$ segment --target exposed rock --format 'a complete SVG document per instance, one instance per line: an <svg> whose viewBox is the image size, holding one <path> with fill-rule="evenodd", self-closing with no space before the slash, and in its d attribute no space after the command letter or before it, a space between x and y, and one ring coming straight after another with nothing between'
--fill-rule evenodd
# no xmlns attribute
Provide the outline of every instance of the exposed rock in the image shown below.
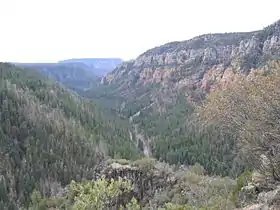
<svg viewBox="0 0 280 210"><path fill-rule="evenodd" d="M126 106L118 107L116 109L126 110L124 114L131 116L150 104L154 104L140 117L151 119L150 116L162 116L174 107L180 97L180 103L191 104L199 103L204 100L206 95L217 88L229 87L235 82L239 80L240 75L246 75L248 79L252 79L257 72L266 65L269 59L276 59L280 58L280 20L275 23L267 27L262 30L244 33L205 34L186 41L169 43L149 50L139 56L136 60L123 63L111 73L102 79L102 84L110 86L109 93L113 96L117 96L126 102ZM149 139L155 139L156 134L152 132L148 134L146 128L146 133L142 131L137 132L146 134L149 138L145 138L147 145L149 145ZM145 153L150 154L146 148ZM132 113L129 112L133 109Z"/></svg>
<svg viewBox="0 0 280 210"><path fill-rule="evenodd" d="M254 205L250 205L240 209L238 210L273 210L269 208L267 204L252 204Z"/></svg>
<svg viewBox="0 0 280 210"><path fill-rule="evenodd" d="M125 196L129 200L134 196L139 202L140 200L141 205L148 203L149 199L154 196L154 194L166 188L175 184L177 179L174 175L174 171L169 167L164 167L163 163L156 162L155 160L147 158L148 159L143 159L141 163L137 163L123 164L116 162L109 163L105 163L99 166L96 170L95 179L104 176L108 179L117 179L120 177L132 181L133 186L133 190L130 194Z"/></svg>
<svg viewBox="0 0 280 210"><path fill-rule="evenodd" d="M252 203L256 202L257 198L257 187L250 183L246 186L241 188L241 192L239 194L239 199L243 205L244 202L245 203Z"/></svg>
<svg viewBox="0 0 280 210"><path fill-rule="evenodd" d="M125 63L101 80L103 84L117 84L117 89L127 95L132 94L139 88L154 84L160 84L161 88L167 86L175 92L187 87L193 89L201 88L206 92L213 90L218 86L226 86L231 84L235 79L236 72L247 74L261 65L268 59L272 59L280 56L280 20L262 30L253 32L243 33L210 34L202 35L186 41L169 43L149 50L141 55L134 61Z"/></svg>
<svg viewBox="0 0 280 210"><path fill-rule="evenodd" d="M244 210L276 210L280 209L280 186L274 186L275 190L265 191L260 192L258 195L256 193L256 191L257 187L251 184L247 185L249 186L243 187L241 191L250 197L247 201L247 205L248 203L253 203L255 204L251 204L243 208L240 209ZM254 199L256 198L256 194L258 199ZM250 200L250 202L248 202L248 200ZM252 196L253 194L253 198Z"/></svg>
<svg viewBox="0 0 280 210"><path fill-rule="evenodd" d="M269 205L280 205L280 187L278 186L279 187L275 190L267 192L261 192L258 196L258 201L261 203L265 203Z"/></svg>
<svg viewBox="0 0 280 210"><path fill-rule="evenodd" d="M263 189L267 188L267 181L266 176L262 174L257 171L253 171L252 176L252 182L254 185L255 186L261 189Z"/></svg>

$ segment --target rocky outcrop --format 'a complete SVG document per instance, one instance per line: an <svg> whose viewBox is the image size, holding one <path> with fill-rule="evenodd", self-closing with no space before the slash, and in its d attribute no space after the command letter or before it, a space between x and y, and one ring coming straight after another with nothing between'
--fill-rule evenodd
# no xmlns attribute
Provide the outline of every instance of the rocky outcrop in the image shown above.
<svg viewBox="0 0 280 210"><path fill-rule="evenodd" d="M280 207L280 188L278 185L277 189L273 190L274 191L265 192L261 192L258 196L258 200L260 203L264 203L270 205L270 206L272 205L276 205Z"/></svg>
<svg viewBox="0 0 280 210"><path fill-rule="evenodd" d="M114 160L110 160L97 167L94 179L101 178L99 177L103 176L107 179L117 179L120 177L131 181L133 185L133 191L125 197L129 200L134 197L139 201L141 205L145 205L153 197L155 193L159 192L175 184L177 180L175 173L167 164L161 163L149 158L145 158L131 163L126 160L120 160L118 161Z"/></svg>
<svg viewBox="0 0 280 210"><path fill-rule="evenodd" d="M252 174L252 178L251 182L249 182L247 186L244 186L239 194L241 205L245 205L245 207L240 209L243 210L276 210L280 209L280 187L279 182L275 181L277 180L272 180L270 176L262 174L256 171L255 170Z"/></svg>
<svg viewBox="0 0 280 210"><path fill-rule="evenodd" d="M200 88L206 91L210 91L216 87L229 85L235 78L237 72L246 74L262 65L268 59L278 58L280 55L280 21L279 21L261 30L252 32L242 33L208 34L199 36L187 41L169 43L159 47L149 50L141 55L134 61L125 63L101 80L103 84L116 84L121 91L133 92L135 89L152 84L160 84L161 87L168 87L176 91L188 87L192 90ZM134 87L127 91L127 86Z"/></svg>
<svg viewBox="0 0 280 210"><path fill-rule="evenodd" d="M280 209L280 186L277 186L275 190L266 192L261 192L257 197L257 202L258 203L249 205L241 209L242 210L276 210Z"/></svg>
<svg viewBox="0 0 280 210"><path fill-rule="evenodd" d="M181 42L173 42L152 49L142 54L135 60L124 63L102 79L102 84L109 86L110 93L112 97L116 96L125 102L125 106L121 107L122 113L128 118L138 112L144 107L153 104L149 109L141 114L140 121L153 121L154 128L159 127L160 122L153 120L162 116L170 116L175 115L171 108L176 107L178 101L186 107L191 103L196 105L203 101L208 93L217 88L224 88L230 86L239 79L240 75L245 75L250 78L271 60L280 59L280 20L262 30L252 32L242 33L208 34L199 36L189 40ZM147 134L148 128L140 125L141 132L148 135L154 141L160 138L153 138L162 134L154 131ZM189 120L187 114L181 122Z"/></svg>

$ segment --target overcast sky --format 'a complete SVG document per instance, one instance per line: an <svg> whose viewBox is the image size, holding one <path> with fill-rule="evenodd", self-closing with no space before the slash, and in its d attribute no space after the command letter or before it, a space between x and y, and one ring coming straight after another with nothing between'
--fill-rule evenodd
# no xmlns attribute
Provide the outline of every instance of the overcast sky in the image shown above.
<svg viewBox="0 0 280 210"><path fill-rule="evenodd" d="M70 58L95 57L119 57L127 60L134 58L150 48L172 41L185 40L204 33L248 31L260 29L280 19L280 0L274 0L149 0L0 0L0 61L37 62L50 62Z"/></svg>

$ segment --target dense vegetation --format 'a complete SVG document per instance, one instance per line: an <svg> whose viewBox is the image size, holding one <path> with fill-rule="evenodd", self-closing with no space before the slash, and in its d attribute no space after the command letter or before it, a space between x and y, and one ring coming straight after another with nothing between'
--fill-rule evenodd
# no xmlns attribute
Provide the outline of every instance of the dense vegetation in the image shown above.
<svg viewBox="0 0 280 210"><path fill-rule="evenodd" d="M87 97L93 98L98 101L97 103L102 104L123 118L130 122L131 125L137 125L142 135L147 139L152 138L151 148L153 156L159 160L178 165L184 164L189 165L197 163L202 164L209 174L228 175L235 177L243 171L244 167L243 163L236 154L236 146L234 133L221 133L218 128L212 125L206 126L197 121L195 114L196 105L201 104L191 104L187 102L185 93L189 91L184 89L177 93L164 91L160 84L156 84L135 88L135 84L126 83L126 85L118 86L113 85L103 86L87 91L79 93ZM126 90L133 90L133 94L126 93Z"/></svg>
<svg viewBox="0 0 280 210"><path fill-rule="evenodd" d="M69 184L71 180L78 180L91 177L94 166L107 156L132 159L138 157L140 153L130 140L126 124L112 115L107 114L99 107L92 102L83 99L56 83L43 77L35 71L19 68L9 64L0 63L0 116L1 120L0 133L0 199L1 209L12 209L15 205L28 203L30 194L35 188L45 195L53 194L57 186Z"/></svg>
<svg viewBox="0 0 280 210"><path fill-rule="evenodd" d="M117 66L122 63L122 59L118 58L75 58L74 59L70 59L64 60L57 62L60 64L67 64L76 65L81 64L86 67L95 75L99 77L100 77L104 76L110 72Z"/></svg>
<svg viewBox="0 0 280 210"><path fill-rule="evenodd" d="M123 61L117 58L89 58L87 59L72 59L61 61L57 63L14 63L18 66L22 67L36 70L41 72L45 75L61 83L67 87L79 91L94 88L98 85L100 78L110 72L118 65Z"/></svg>
<svg viewBox="0 0 280 210"><path fill-rule="evenodd" d="M185 95L181 93L174 94L172 98L164 98L157 85L141 89L143 97L122 101L127 96L114 94L117 89L96 89L89 92L79 92L94 100L84 99L51 80L46 79L35 71L20 68L4 63L0 64L1 75L0 92L1 103L0 110L1 123L0 132L0 204L2 209L16 209L20 205L28 209L46 209L50 208L63 209L100 209L115 205L119 208L136 209L154 207L158 209L220 209L225 206L230 209L240 205L239 196L241 190L248 182L252 173L247 171L238 178L237 186L230 178L217 177L213 174L236 177L242 172L244 168L257 170L275 181L279 181L279 118L279 62L272 61L248 77L241 75L236 83L226 89L218 89L210 94L202 105L197 107L186 103ZM112 180L102 179L92 180L96 166L108 157L132 159L140 158L141 152L130 138L129 132L134 125L138 125L146 136L153 138L152 149L153 156L158 160L174 164L177 169L180 164L191 165L198 163L204 167L196 165L183 172L179 170L173 175L180 178L177 182L149 198L150 203L143 205L142 201L133 198L118 204L119 199L123 200L132 189L131 183L126 180ZM134 162L132 166L145 164L145 173L150 173L154 166L141 160ZM162 169L169 171L169 166ZM119 161L125 163L125 159ZM151 91L152 95L146 93Z"/></svg>
<svg viewBox="0 0 280 210"><path fill-rule="evenodd" d="M273 61L263 65L257 72L261 75L252 74L247 80L245 75L240 75L237 84L227 90L223 89L215 91L207 98L203 109L196 110L195 106L187 103L184 91L177 93L162 93L159 84L147 85L146 87L136 86L132 83L127 82L126 85L118 86L114 84L100 90L88 92L88 97L92 96L98 99L100 103L109 100L111 108L127 120L133 116L132 123L140 126L142 134L147 138L153 138L152 149L153 156L159 160L166 161L172 164L192 164L199 163L211 174L229 175L235 177L243 171L245 166L252 167L252 162L260 167L263 167L259 160L255 158L242 155L240 151L246 154L256 155L258 157L260 153L271 153L275 156L278 150L276 119L277 113L278 89L277 85L278 77L279 62ZM264 141L263 137L259 140L256 139L264 135L269 139L260 145L255 145L258 141ZM135 96L130 95L126 90L134 90ZM256 148L256 154L251 152L251 148ZM198 119L197 110L201 114ZM247 132L241 132L245 127ZM253 140L254 144L248 144ZM252 81L247 81L251 77Z"/></svg>
<svg viewBox="0 0 280 210"><path fill-rule="evenodd" d="M114 116L113 112L109 112L110 106L101 108L92 101L85 100L58 84L43 77L35 71L19 68L9 64L1 63L1 147L1 171L0 196L1 208L8 209L17 209L18 204L33 209L43 209L50 205L62 208L86 209L82 205L104 205L99 203L95 204L89 203L87 197L74 199L70 197L64 198L59 196L60 191L73 180L91 179L93 175L95 166L107 157L134 159L139 157L141 153L129 139L127 120L123 121ZM151 134L167 138L158 139L153 149L156 158L177 164L193 164L198 160L204 164L208 171L216 171L219 166L220 174L226 173L224 161L227 157L220 154L221 159L217 160L217 153L209 152L209 145L214 143L214 139L209 143L207 138L194 139L191 135L187 142L185 138L179 138L187 125L183 123L186 116L193 112L193 106L186 110L184 100L178 100L175 107L171 109L174 115L154 116L153 120L146 124L142 122L149 122L146 117L134 119L139 124ZM180 186L184 185L188 186L194 185L187 181L200 180L199 176L189 174L187 179L182 178L181 182L174 188L170 188L167 192L173 189L173 195L158 195L153 202L160 202L163 209L177 209L176 203L184 209L193 209L197 204L206 207L203 203L186 204L184 199L179 202ZM75 186L82 190L84 186L95 186L95 180L91 185L84 183L69 186ZM133 209L140 205L133 199L131 204ZM210 199L206 192L198 192L205 198ZM230 202L228 193L226 197L220 202ZM106 188L97 187L106 191L112 188L105 183ZM150 126L156 121L157 128ZM163 119L168 116L168 125ZM93 189L87 189L93 192L98 193ZM224 154L232 148L228 147ZM214 202L213 205L223 205ZM195 199L200 202L200 197ZM114 189L112 193L118 193ZM101 196L105 192L99 192ZM106 195L110 196L110 191Z"/></svg>
<svg viewBox="0 0 280 210"><path fill-rule="evenodd" d="M170 186L158 191L151 197L147 198L148 202L143 203L143 200L139 200L133 190L135 184L129 180L121 178L108 180L104 176L97 180L83 181L79 183L73 181L69 186L66 194L60 196L45 198L36 190L31 196L31 203L29 209L49 209L47 208L80 210L93 209L119 209L136 210L141 209L172 210L176 210L180 209L184 210L207 209L213 210L226 208L227 209L234 209L234 204L231 198L231 193L236 185L235 181L227 177L210 177L205 174L204 168L197 164L188 168L188 170L177 170L173 175L177 182L175 185ZM138 168L143 170L142 177L149 176L148 174L153 174L154 166L148 159L137 161ZM163 173L173 170L171 166L160 163L160 169ZM134 165L137 163L129 163ZM128 164L126 167L130 167Z"/></svg>
<svg viewBox="0 0 280 210"><path fill-rule="evenodd" d="M230 89L224 90L218 90L209 95L204 105L199 109L201 121L217 125L219 131L228 133L230 132L235 134L236 141L238 145L240 155L246 159L248 165L264 173L271 175L274 180L280 180L279 155L279 121L280 99L280 88L279 84L280 74L280 61L274 61L267 64L261 71L257 71L251 78L247 78L241 75L238 81Z"/></svg>
<svg viewBox="0 0 280 210"><path fill-rule="evenodd" d="M280 71L279 52L280 20L262 30L245 33L207 34L182 42L173 42L147 51L134 61L125 62L104 78L95 78L110 68L110 71L122 61L118 59L72 59L53 64L18 64L21 68L5 63L0 64L0 209L21 210L71 209L75 210L94 209L155 209L159 210L232 209L258 201L268 204L265 209L280 202L280 137L279 133L280 109Z"/></svg>
<svg viewBox="0 0 280 210"><path fill-rule="evenodd" d="M149 50L138 57L135 61L125 62L102 80L102 87L82 93L88 97L97 99L100 103L106 105L120 116L130 122L132 126L139 128L135 133L142 137L140 143L144 140L150 145L153 156L159 160L163 160L173 164L193 164L197 162L204 166L208 173L212 174L229 175L235 177L243 171L247 160L240 154L239 133L232 124L227 124L227 129L220 129L220 125L215 123L207 124L203 121L198 121L195 109L203 103L206 95L214 88L220 86L226 86L235 80L236 72L246 75L255 69L260 69L270 59L279 59L279 50L280 20L270 26L258 31L243 33L210 34L202 35L186 41L169 43ZM232 104L227 106L233 110L231 114L238 110L238 102L248 105L244 98ZM219 108L218 116L228 116L221 104L212 103L209 107L213 106ZM239 88L233 88L231 95L237 95L244 94ZM223 94L212 93L217 94L216 103L218 103ZM256 109L257 105L251 104L246 109ZM232 102L233 97L225 97ZM259 137L268 133L258 133ZM271 91L269 87L266 91ZM239 118L235 119L238 123Z"/></svg>

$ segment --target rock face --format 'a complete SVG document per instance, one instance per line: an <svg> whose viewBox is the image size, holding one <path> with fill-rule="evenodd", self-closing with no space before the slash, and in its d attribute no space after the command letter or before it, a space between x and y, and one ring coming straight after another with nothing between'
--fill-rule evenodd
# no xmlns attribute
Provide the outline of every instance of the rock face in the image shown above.
<svg viewBox="0 0 280 210"><path fill-rule="evenodd" d="M248 79L253 75L269 61L280 58L280 20L262 30L257 31L242 33L208 34L199 36L189 40L181 42L172 42L149 50L139 56L136 60L124 63L102 79L101 83L107 87L111 91L108 95L112 97L118 96L124 104L119 103L114 108L121 111L121 115L128 118L141 110L141 116L134 119L132 123L136 124L138 119L143 122L150 122L155 127L163 127L154 119L159 119L159 116L171 116L175 114L172 110L176 110L183 106L187 107L191 104L195 105L201 102L209 92L217 88L224 88L229 86L233 83L238 80L240 75L246 75ZM159 135L155 129L149 133L145 132L150 129L138 124L141 132L147 134L146 142L150 139ZM188 117L185 113L186 119L180 120L186 122ZM150 107L142 112L145 107Z"/></svg>
<svg viewBox="0 0 280 210"><path fill-rule="evenodd" d="M144 158L134 161L130 161L122 159L107 160L107 161L96 168L93 179L98 179L99 177L103 177L108 180L114 179L115 180L120 178L130 180L132 184L132 191L119 198L119 203L123 204L130 200L133 197L137 199L142 209L160 209L167 203L186 205L187 209L209 209L222 209L217 207L218 206L227 204L227 209L234 209L233 203L229 199L231 190L235 186L236 182L228 177L216 177L207 176L203 167L197 164L192 166L184 166L176 167L156 160L151 158ZM175 207L171 209L183 209ZM166 210L170 208L162 208ZM214 206L217 208L210 208Z"/></svg>
<svg viewBox="0 0 280 210"><path fill-rule="evenodd" d="M264 192L259 193L257 200L258 203L247 206L241 209L244 210L276 210L280 209L280 186L277 186L275 190Z"/></svg>
<svg viewBox="0 0 280 210"><path fill-rule="evenodd" d="M126 95L135 91L142 86L146 86L154 84L159 84L161 88L168 87L176 91L187 87L194 91L188 91L191 98L195 99L194 90L198 88L205 92L207 92L219 85L225 86L230 84L235 78L236 72L247 74L254 69L260 66L268 59L278 58L280 55L280 21L279 21L259 31L243 33L210 34L202 35L186 41L169 43L159 47L149 50L141 55L134 61L125 63L101 80L103 84L113 84L118 86L120 90ZM126 86L133 87L127 91Z"/></svg>
<svg viewBox="0 0 280 210"><path fill-rule="evenodd" d="M139 56L136 60L124 63L102 79L101 83L106 86L111 90L111 97L118 96L125 105L118 103L114 109L121 110L121 115L128 118L141 110L141 116L134 119L132 123L137 123L137 119L147 122L153 121L151 124L155 127L163 127L153 119L159 119L159 116L170 116L174 115L172 109L176 110L180 105L187 107L189 103L194 104L200 103L210 91L220 87L222 88L227 87L239 79L239 75L245 75L249 78L253 75L270 60L278 59L280 56L280 20L262 30L257 31L242 33L208 34L199 36L189 40L181 42L173 42L149 50ZM159 134L154 130L147 134L147 128L138 123L141 132L148 135L146 142ZM185 118L183 121L188 122L187 113ZM150 107L142 112L145 107Z"/></svg>
<svg viewBox="0 0 280 210"><path fill-rule="evenodd" d="M240 195L243 196L242 204L247 204L247 206L241 209L244 210L276 210L280 209L280 187L279 182L270 180L269 176L263 175L256 171L254 171L252 175L252 182L242 188L241 191Z"/></svg>
<svg viewBox="0 0 280 210"><path fill-rule="evenodd" d="M278 188L272 191L266 192L261 192L258 196L258 201L262 203L265 203L269 205L275 205L280 206L280 188Z"/></svg>
<svg viewBox="0 0 280 210"><path fill-rule="evenodd" d="M121 163L115 162L109 163L105 163L97 168L95 172L95 179L99 178L99 177L103 176L107 179L117 179L120 177L132 181L133 185L133 191L125 198L129 200L134 197L139 201L141 205L147 204L151 198L155 193L165 189L168 187L172 186L178 181L175 177L175 172L170 168L164 167L164 163L159 163L152 159L146 159L142 163L136 164Z"/></svg>

